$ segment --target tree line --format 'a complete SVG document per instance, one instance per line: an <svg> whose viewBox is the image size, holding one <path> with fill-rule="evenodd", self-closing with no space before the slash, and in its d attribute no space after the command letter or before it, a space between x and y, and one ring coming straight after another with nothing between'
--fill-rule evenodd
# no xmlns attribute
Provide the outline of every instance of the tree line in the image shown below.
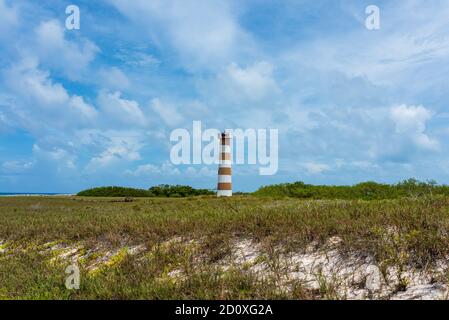
<svg viewBox="0 0 449 320"><path fill-rule="evenodd" d="M170 185L164 184L162 185L154 186L148 189L141 189L135 188L114 186L98 187L81 191L76 195L81 196L106 197L182 197L204 195L214 195L216 192L205 189L196 189L190 186L176 185Z"/></svg>
<svg viewBox="0 0 449 320"><path fill-rule="evenodd" d="M445 185L438 185L434 180L423 182L412 178L395 184L384 184L371 181L361 183L350 186L320 185L312 185L302 182L286 183L264 186L258 189L254 194L260 196L283 197L288 197L312 199L361 199L368 200L395 199L405 197L417 197L437 195L449 195L449 186Z"/></svg>
<svg viewBox="0 0 449 320"><path fill-rule="evenodd" d="M249 193L235 192L234 195L247 195L277 197L286 197L310 199L357 199L370 200L393 199L408 197L419 197L437 195L449 195L449 185L439 185L434 180L424 182L412 178L395 184L384 184L371 181L361 183L349 186L325 185L311 185L300 181L291 183L285 183L263 186L253 193ZM77 196L112 197L184 197L204 195L216 195L215 190L203 189L197 189L190 186L163 184L144 189L114 186L100 187L85 190L78 193Z"/></svg>

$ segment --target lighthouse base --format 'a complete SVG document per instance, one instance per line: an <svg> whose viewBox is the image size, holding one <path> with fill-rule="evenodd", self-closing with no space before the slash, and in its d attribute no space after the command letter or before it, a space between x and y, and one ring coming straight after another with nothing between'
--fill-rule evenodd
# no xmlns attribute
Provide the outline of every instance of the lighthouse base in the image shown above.
<svg viewBox="0 0 449 320"><path fill-rule="evenodd" d="M231 197L232 195L232 190L217 190L217 197Z"/></svg>

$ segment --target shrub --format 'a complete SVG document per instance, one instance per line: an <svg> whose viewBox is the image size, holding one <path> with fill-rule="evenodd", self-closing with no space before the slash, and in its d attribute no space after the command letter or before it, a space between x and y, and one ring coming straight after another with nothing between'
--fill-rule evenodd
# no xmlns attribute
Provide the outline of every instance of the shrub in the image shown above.
<svg viewBox="0 0 449 320"><path fill-rule="evenodd" d="M406 197L420 197L434 195L449 195L449 186L445 185L437 185L436 181L421 182L415 179L410 179L394 184L382 184L371 181L361 183L351 186L315 185L306 184L302 182L287 183L265 186L258 189L254 194L260 196L286 197L318 199L360 199L369 200L394 199Z"/></svg>
<svg viewBox="0 0 449 320"><path fill-rule="evenodd" d="M162 185L154 186L149 189L149 193L155 196L160 197L182 197L202 195L212 195L216 194L213 191L205 189L195 189L191 186L175 185L169 185L166 184Z"/></svg>
<svg viewBox="0 0 449 320"><path fill-rule="evenodd" d="M174 185L176 186L166 185L153 186L149 190L124 187L113 186L101 187L94 188L82 191L77 194L79 196L104 197L184 197L202 195L211 195L215 194L214 192L206 189L196 189L192 187L188 186Z"/></svg>
<svg viewBox="0 0 449 320"><path fill-rule="evenodd" d="M77 194L79 196L105 197L146 197L151 196L147 190L141 189L113 186L108 186L106 187L100 187L89 189L82 191Z"/></svg>

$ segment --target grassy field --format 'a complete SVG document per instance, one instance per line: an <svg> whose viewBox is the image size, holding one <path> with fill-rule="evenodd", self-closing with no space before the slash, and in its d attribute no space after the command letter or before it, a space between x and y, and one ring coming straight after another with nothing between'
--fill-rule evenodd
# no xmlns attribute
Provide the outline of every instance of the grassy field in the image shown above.
<svg viewBox="0 0 449 320"><path fill-rule="evenodd" d="M338 239L338 253L343 257L348 256L369 257L385 273L388 268L426 270L449 256L449 199L445 197L372 201L352 200L312 200L261 198L253 196L237 196L229 199L201 196L189 198L137 198L127 203L118 198L56 197L0 197L0 298L7 299L246 299L260 298L301 299L340 298L328 282L319 283L319 287L310 289L299 279L283 277L288 272L281 258L291 253L302 254L312 247L319 248L329 246L329 239ZM81 286L79 290L68 290L65 286L65 268L75 261L81 270ZM249 261L228 258L235 255L236 248L243 248ZM408 283L399 279L394 292L405 289ZM264 265L267 271L262 278L256 266ZM442 278L431 280L446 283L445 270ZM259 248L256 253L250 250L254 247Z"/></svg>

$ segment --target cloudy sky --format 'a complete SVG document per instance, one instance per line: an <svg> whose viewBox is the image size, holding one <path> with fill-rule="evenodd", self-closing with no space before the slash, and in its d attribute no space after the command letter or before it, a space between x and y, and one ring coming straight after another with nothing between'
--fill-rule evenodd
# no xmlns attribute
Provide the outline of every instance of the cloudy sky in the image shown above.
<svg viewBox="0 0 449 320"><path fill-rule="evenodd" d="M174 166L170 161L170 132L177 128L191 129L193 120L201 120L204 128L275 128L279 130L279 170L275 176L258 176L258 166L234 166L234 190L253 190L263 184L301 180L309 183L332 184L351 184L363 181L396 182L404 178L434 179L441 183L449 183L449 1L428 1L234 0L151 0L45 1L0 0L0 192L76 192L83 188L104 185L147 187L161 183L189 184L196 187L215 188L217 167L204 165ZM80 8L81 26L79 30L65 29L66 7L74 3ZM367 30L365 8L372 3L380 8L380 30Z"/></svg>

